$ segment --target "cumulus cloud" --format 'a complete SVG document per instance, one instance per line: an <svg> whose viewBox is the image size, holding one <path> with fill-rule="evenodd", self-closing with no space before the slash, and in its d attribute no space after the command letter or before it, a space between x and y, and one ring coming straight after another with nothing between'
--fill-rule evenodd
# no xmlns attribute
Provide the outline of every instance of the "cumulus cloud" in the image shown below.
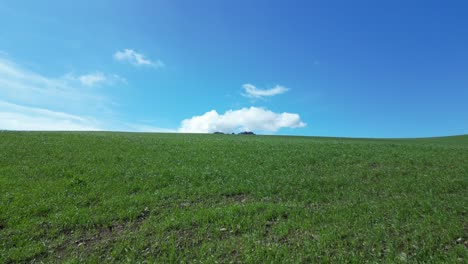
<svg viewBox="0 0 468 264"><path fill-rule="evenodd" d="M157 68L161 68L165 66L163 62L160 60L152 61L144 56L144 55L135 51L131 49L125 49L121 51L117 51L114 55L114 59L118 61L127 62L133 65L138 66L151 66Z"/></svg>
<svg viewBox="0 0 468 264"><path fill-rule="evenodd" d="M195 116L189 119L183 120L178 131L185 133L210 133L218 131L228 133L242 131L256 131L275 132L282 128L298 128L307 126L304 122L302 122L299 115L294 113L275 113L267 109L254 107L238 109L236 110L229 110L223 114L219 114L214 110L207 112L200 116Z"/></svg>
<svg viewBox="0 0 468 264"><path fill-rule="evenodd" d="M259 89L253 85L251 84L245 84L242 86L244 90L244 93L242 93L243 96L251 98L260 98L269 97L277 95L282 94L288 91L289 89L283 86L277 85L274 87L270 89Z"/></svg>
<svg viewBox="0 0 468 264"><path fill-rule="evenodd" d="M77 131L90 131L101 130L97 121L91 118L87 118L60 112L39 108L23 106L3 101L0 101L0 129L5 130L34 130L57 131L64 131L68 130Z"/></svg>

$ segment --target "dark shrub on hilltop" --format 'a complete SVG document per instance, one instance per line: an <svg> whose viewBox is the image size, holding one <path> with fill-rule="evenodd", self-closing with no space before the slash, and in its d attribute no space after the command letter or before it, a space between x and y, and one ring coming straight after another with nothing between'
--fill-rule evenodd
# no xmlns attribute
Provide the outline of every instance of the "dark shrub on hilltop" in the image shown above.
<svg viewBox="0 0 468 264"><path fill-rule="evenodd" d="M243 131L245 132L240 132L239 135L255 135L255 133L250 131Z"/></svg>
<svg viewBox="0 0 468 264"><path fill-rule="evenodd" d="M255 135L255 133L250 131L246 131L238 133L238 135ZM225 134L225 133L217 131L215 132L212 133L214 134ZM235 135L235 133L232 133L232 135Z"/></svg>

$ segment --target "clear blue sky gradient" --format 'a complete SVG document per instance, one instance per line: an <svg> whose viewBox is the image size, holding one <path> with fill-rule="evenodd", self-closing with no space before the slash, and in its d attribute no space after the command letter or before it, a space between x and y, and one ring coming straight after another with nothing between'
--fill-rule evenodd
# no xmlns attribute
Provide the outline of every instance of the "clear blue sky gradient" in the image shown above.
<svg viewBox="0 0 468 264"><path fill-rule="evenodd" d="M22 0L5 0L0 2L0 49L19 65L45 76L61 76L69 72L81 74L99 71L123 76L128 82L100 89L115 102L111 117L95 113L95 118L109 118L131 123L142 123L163 128L177 128L182 120L214 109L221 113L231 109L254 106L263 107L275 112L298 113L307 126L303 128L282 129L276 134L359 137L418 137L468 134L468 1L397 0L387 1L362 0L348 1L291 1L253 0L225 1L215 0L187 1L169 0L165 1L57 0L38 1ZM112 60L113 53L126 48L133 49L154 60L161 59L166 66L160 69L134 67ZM242 96L242 86L246 82L264 88L282 85L290 89L287 93L266 99L253 101Z"/></svg>

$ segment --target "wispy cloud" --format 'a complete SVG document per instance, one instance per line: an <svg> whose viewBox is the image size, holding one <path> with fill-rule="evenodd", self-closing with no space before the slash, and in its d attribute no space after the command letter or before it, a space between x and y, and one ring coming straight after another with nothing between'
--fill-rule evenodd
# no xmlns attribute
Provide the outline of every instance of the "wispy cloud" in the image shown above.
<svg viewBox="0 0 468 264"><path fill-rule="evenodd" d="M114 59L118 61L125 62L129 63L135 66L150 66L156 68L161 68L165 66L165 64L160 60L153 61L147 58L142 54L137 52L132 49L123 49L125 50L115 52L114 55Z"/></svg>
<svg viewBox="0 0 468 264"><path fill-rule="evenodd" d="M83 85L92 87L98 84L103 83L107 81L107 77L102 73L98 72L97 73L85 75L83 75L78 78Z"/></svg>
<svg viewBox="0 0 468 264"><path fill-rule="evenodd" d="M64 78L71 81L78 81L80 85L82 85L86 87L93 87L107 85L115 85L121 83L127 83L126 79L118 75L114 74L105 74L101 72L94 72L96 73L91 73L78 76L77 76L73 74L67 74Z"/></svg>
<svg viewBox="0 0 468 264"><path fill-rule="evenodd" d="M23 68L10 60L0 58L0 96L2 103L0 129L27 129L32 130L45 129L49 130L55 128L62 130L69 130L75 128L78 130L93 130L97 129L95 123L79 120L73 117L86 116L94 116L95 114L112 113L110 106L112 102L109 98L91 89L86 89L78 77L73 79L68 75L55 78L42 75Z"/></svg>
<svg viewBox="0 0 468 264"><path fill-rule="evenodd" d="M57 131L65 131L69 130L78 131L90 131L101 130L97 121L91 118L82 117L61 112L53 111L46 109L31 107L27 107L3 101L0 101L0 129L11 130L34 130Z"/></svg>
<svg viewBox="0 0 468 264"><path fill-rule="evenodd" d="M269 97L277 95L282 94L288 91L289 89L283 86L277 85L274 87L270 89L259 89L253 85L251 84L245 84L242 86L244 90L244 93L242 93L243 96L251 98L260 98Z"/></svg>
<svg viewBox="0 0 468 264"><path fill-rule="evenodd" d="M176 130L164 129L149 125L134 124L130 125L115 118L116 114L113 108L115 104L108 96L100 93L100 89L87 89L88 87L102 85L111 85L121 82L127 82L124 78L114 74L107 74L99 72L78 76L69 73L60 77L48 77L36 72L30 71L18 65L11 60L0 57L0 129L13 130L98 130L148 132L170 132Z"/></svg>
<svg viewBox="0 0 468 264"><path fill-rule="evenodd" d="M218 114L218 112L214 110L207 112L200 116L195 116L189 119L183 120L178 131L186 133L210 133L218 131L228 133L242 131L258 131L275 132L282 128L298 128L307 126L304 122L302 122L299 115L294 113L275 113L267 109L254 107L238 109L236 110L230 110L222 114Z"/></svg>
<svg viewBox="0 0 468 264"><path fill-rule="evenodd" d="M101 130L151 132L180 132L209 133L217 131L228 132L237 132L243 130L249 130L267 132L275 132L282 128L298 128L306 126L297 113L276 113L264 108L253 107L227 111L223 115L213 110L202 115L183 120L178 129L169 129L147 124L132 124L116 120L111 107L114 103L108 98L100 93L101 89L86 89L86 87L92 87L125 80L117 75L107 74L99 72L77 76L69 74L56 78L47 77L41 74L24 69L11 61L0 58L0 129L17 130ZM288 89L278 86L268 90L257 89L252 85L247 84L243 87L251 97L258 98L283 93ZM149 61L143 57L137 60Z"/></svg>
<svg viewBox="0 0 468 264"><path fill-rule="evenodd" d="M87 109L91 111L98 109L101 111L110 103L108 98L94 91L88 89L84 90L82 85L76 80L70 79L69 75L57 78L49 77L30 71L19 66L11 61L0 58L0 99L22 105L28 105L37 107L58 109L63 110L82 110L84 103L88 105Z"/></svg>

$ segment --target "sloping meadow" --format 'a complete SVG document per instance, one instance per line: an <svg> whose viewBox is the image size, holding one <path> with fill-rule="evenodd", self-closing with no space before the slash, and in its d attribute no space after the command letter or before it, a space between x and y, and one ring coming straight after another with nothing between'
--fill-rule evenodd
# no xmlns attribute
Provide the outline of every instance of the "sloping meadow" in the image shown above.
<svg viewBox="0 0 468 264"><path fill-rule="evenodd" d="M0 132L0 262L66 261L115 262L157 261L162 262L237 262L248 263L271 262L360 262L367 261L402 262L411 261L438 262L467 262L467 237L468 137L423 139L384 140L299 137L87 132Z"/></svg>

